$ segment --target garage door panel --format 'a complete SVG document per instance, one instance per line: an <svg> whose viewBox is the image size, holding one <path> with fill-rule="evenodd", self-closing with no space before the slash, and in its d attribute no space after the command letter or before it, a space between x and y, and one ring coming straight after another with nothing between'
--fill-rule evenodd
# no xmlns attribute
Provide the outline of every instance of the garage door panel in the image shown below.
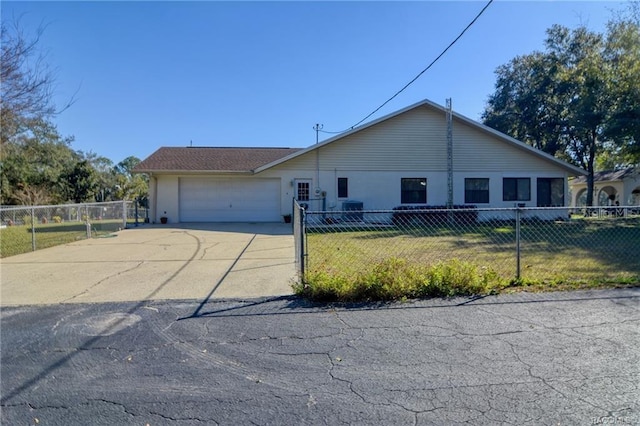
<svg viewBox="0 0 640 426"><path fill-rule="evenodd" d="M180 178L180 184L179 209L181 222L275 222L280 220L280 181L276 179L268 179L218 178L214 179L196 178Z"/></svg>

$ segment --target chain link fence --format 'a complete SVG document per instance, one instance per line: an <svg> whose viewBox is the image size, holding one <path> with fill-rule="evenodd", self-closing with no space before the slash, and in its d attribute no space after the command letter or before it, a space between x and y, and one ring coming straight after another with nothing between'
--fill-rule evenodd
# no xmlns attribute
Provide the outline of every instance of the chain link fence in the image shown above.
<svg viewBox="0 0 640 426"><path fill-rule="evenodd" d="M561 283L619 281L640 280L640 207L621 207L605 208L531 208L487 209L462 207L451 209L423 208L402 208L386 211L313 212L298 208L299 230L305 236L296 242L302 266L300 273L321 271L342 276L357 276L390 259L399 259L413 264L428 266L451 261L467 262L482 270L491 270L507 281L516 280Z"/></svg>
<svg viewBox="0 0 640 426"><path fill-rule="evenodd" d="M0 207L0 250L1 258L93 237L101 237L144 221L145 213L142 209L138 209L133 201L118 201L112 202L62 205L34 206L6 206Z"/></svg>

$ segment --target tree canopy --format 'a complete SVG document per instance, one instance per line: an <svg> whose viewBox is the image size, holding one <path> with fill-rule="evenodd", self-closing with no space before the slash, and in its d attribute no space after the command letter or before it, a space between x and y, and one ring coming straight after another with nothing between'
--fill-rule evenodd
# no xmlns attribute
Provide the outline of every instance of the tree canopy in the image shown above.
<svg viewBox="0 0 640 426"><path fill-rule="evenodd" d="M147 177L131 174L131 170L140 160L135 157L129 157L116 165L110 160L92 153L85 153L71 149L73 137L62 137L52 120L62 111L56 109L52 101L54 82L54 76L38 46L42 29L29 39L17 22L12 24L2 21L1 31L0 74L2 81L0 88L0 184L0 204L31 205L70 202L101 201L147 198ZM71 100L61 110L67 109L71 104Z"/></svg>
<svg viewBox="0 0 640 426"><path fill-rule="evenodd" d="M640 29L636 20L621 18L609 22L606 34L595 33L582 26L572 30L557 24L548 29L544 50L516 57L496 70L497 79L495 93L490 96L482 118L484 123L544 151L584 168L588 173L587 205L593 204L593 175L598 164L617 167L640 164ZM603 161L597 162L598 156L602 156Z"/></svg>

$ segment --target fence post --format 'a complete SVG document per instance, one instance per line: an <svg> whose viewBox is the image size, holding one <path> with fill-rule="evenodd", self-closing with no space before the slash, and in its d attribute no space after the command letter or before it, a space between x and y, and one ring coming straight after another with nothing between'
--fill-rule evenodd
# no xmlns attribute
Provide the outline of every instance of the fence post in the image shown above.
<svg viewBox="0 0 640 426"><path fill-rule="evenodd" d="M521 275L521 253L520 249L521 235L521 209L517 206L515 211L516 215L516 279L520 281Z"/></svg>
<svg viewBox="0 0 640 426"><path fill-rule="evenodd" d="M86 235L87 239L91 239L91 227L89 215L89 206L87 205L85 205L85 209L86 225Z"/></svg>
<svg viewBox="0 0 640 426"><path fill-rule="evenodd" d="M126 200L123 200L122 202L123 204L122 213L123 211L122 216L123 221L122 228L123 230L126 229L127 221L127 204Z"/></svg>
<svg viewBox="0 0 640 426"><path fill-rule="evenodd" d="M300 237L299 235L300 241L299 240L300 248L300 273L301 279L304 279L305 269L306 266L305 263L306 252L305 247L305 237L306 233L305 224L305 209L298 205L295 206L296 209L297 207L299 214L298 216L300 221L299 225L300 227Z"/></svg>
<svg viewBox="0 0 640 426"><path fill-rule="evenodd" d="M32 243L32 251L36 251L36 243L35 224L35 209L32 205L31 212L31 223Z"/></svg>

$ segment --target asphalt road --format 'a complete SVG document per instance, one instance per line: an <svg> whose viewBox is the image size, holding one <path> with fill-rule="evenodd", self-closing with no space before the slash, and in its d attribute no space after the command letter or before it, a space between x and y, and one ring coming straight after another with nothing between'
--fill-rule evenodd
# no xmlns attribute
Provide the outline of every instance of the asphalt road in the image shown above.
<svg viewBox="0 0 640 426"><path fill-rule="evenodd" d="M584 292L493 296L479 299L457 298L379 305L314 305L292 298L238 301L167 301L10 307L1 309L1 424L6 425L91 425L394 424L530 424L541 425L640 424L640 288Z"/></svg>

